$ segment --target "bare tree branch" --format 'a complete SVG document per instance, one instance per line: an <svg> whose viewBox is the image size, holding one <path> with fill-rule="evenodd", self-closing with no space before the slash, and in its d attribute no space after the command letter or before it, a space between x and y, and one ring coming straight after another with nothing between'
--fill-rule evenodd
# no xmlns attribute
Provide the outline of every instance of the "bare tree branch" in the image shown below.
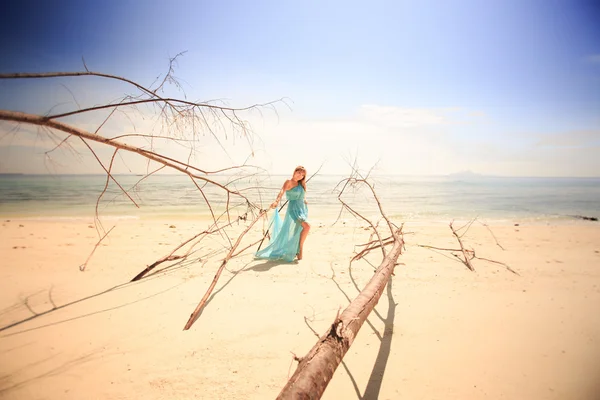
<svg viewBox="0 0 600 400"><path fill-rule="evenodd" d="M333 323L326 333L322 335L315 346L310 350L306 356L299 358L300 362L295 372L276 399L317 399L321 397L339 364L352 344L358 332L383 293L383 289L388 282L392 273L398 257L401 253L403 242L399 239L384 259L370 281L359 294ZM395 232L395 236L399 237L400 232Z"/></svg>
<svg viewBox="0 0 600 400"><path fill-rule="evenodd" d="M96 244L93 249L92 251L86 260L83 264L79 266L79 271L84 271L86 268L89 261L93 255L97 248L101 243L115 227L114 225L113 227L108 230Z"/></svg>
<svg viewBox="0 0 600 400"><path fill-rule="evenodd" d="M188 330L198 318L208 298L212 292L223 270L227 264L229 260L233 257L235 251L241 242L243 238L258 220L266 214L266 210L261 210L259 214L238 237L236 242L222 261L220 266L216 273L214 278L208 289L205 294L196 308L192 313L189 318L183 330Z"/></svg>
<svg viewBox="0 0 600 400"><path fill-rule="evenodd" d="M465 248L462 239L468 230L470 228L477 218L476 217L460 228L456 230L453 226L454 221L450 222L449 226L454 236L457 240L460 246L460 249L445 248L421 244L417 244L418 247L428 248L432 250L447 251L470 270L475 271L471 262L473 259L477 259L497 264L502 265L509 271L519 276L519 273L506 264L502 262L476 256L475 250ZM487 225L482 223L485 227L486 226L496 241L496 244L503 250L492 231ZM466 228L466 230L460 235L458 235L458 230ZM462 253L462 257L455 253Z"/></svg>
<svg viewBox="0 0 600 400"><path fill-rule="evenodd" d="M465 249L460 236L457 233L453 226L453 222L450 222L449 226L452 231L453 234L456 238L461 248L461 251L463 255L464 259L460 260L472 271L476 271L475 270L473 266L470 261L471 259L468 255L466 250Z"/></svg>
<svg viewBox="0 0 600 400"><path fill-rule="evenodd" d="M201 180L216 186L232 194L243 198L250 202L245 196L236 191L233 191L221 184L204 176L201 176L190 172L179 164L185 165L169 158L138 147L105 138L68 124L48 119L41 116L14 111L0 110L0 120L33 124L59 130L78 137L96 142L134 153L183 173L193 178ZM197 169L191 166L186 165L187 168Z"/></svg>
<svg viewBox="0 0 600 400"><path fill-rule="evenodd" d="M505 250L503 246L499 243L495 235L489 226L485 223L481 221L477 221L480 222L484 227L488 228L487 229L490 233L494 239L496 243L497 246L499 247L503 250Z"/></svg>

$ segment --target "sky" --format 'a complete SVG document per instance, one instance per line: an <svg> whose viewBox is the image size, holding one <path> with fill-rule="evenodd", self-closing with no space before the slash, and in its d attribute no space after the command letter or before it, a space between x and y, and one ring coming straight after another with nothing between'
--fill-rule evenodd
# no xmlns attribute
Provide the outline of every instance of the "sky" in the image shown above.
<svg viewBox="0 0 600 400"><path fill-rule="evenodd" d="M21 1L4 4L0 19L0 73L22 72L82 71L84 59L89 70L127 77L148 87L168 70L169 59L179 53L174 73L184 91L168 88L166 93L196 101L219 100L230 106L239 107L285 98L275 108L244 114L254 130L251 145L234 132L219 131L220 146L209 133L201 137L190 160L195 166L210 169L244 161L281 175L302 164L311 172L323 165L323 173L346 173L354 160L363 168L374 167L379 174L442 175L463 171L500 176L600 176L600 2L591 0L299 1L203 1L107 0L100 2L64 1ZM103 172L86 147L76 141L47 154L63 136L52 136L37 128L0 123L0 173L90 173ZM135 90L129 86L87 77L51 80L0 80L0 109L46 114L51 110L65 111L116 99ZM119 114L98 133L106 135L159 132L148 110L136 115ZM148 165L138 157L122 156L114 171L140 173ZM64 120L95 132L105 113ZM165 142L155 144L160 151L187 160L188 149ZM112 151L96 146L99 156L108 164ZM164 125L161 133L177 134Z"/></svg>

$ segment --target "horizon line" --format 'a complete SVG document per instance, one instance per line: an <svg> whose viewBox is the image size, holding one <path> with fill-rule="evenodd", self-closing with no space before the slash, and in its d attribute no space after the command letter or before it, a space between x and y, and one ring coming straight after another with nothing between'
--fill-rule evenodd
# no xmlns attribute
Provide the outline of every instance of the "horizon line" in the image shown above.
<svg viewBox="0 0 600 400"><path fill-rule="evenodd" d="M462 179L493 178L534 178L557 179L600 179L600 176L587 176L583 175L577 176L554 176L532 175L500 175L471 173L461 173L435 174L374 174L371 176L417 177L446 177ZM0 177L15 176L45 176L49 177L58 176L106 176L106 173L17 173L19 172L10 173L0 172ZM147 174L123 173L112 173L111 176L136 176L141 177L149 175ZM155 176L184 176L183 174L169 173L153 174ZM287 176L290 174L272 174L267 173L263 174L253 174L248 176L264 175L265 176ZM323 173L319 176L346 176L349 174L339 173L335 174L329 173ZM205 174L208 175L235 176L239 174L215 173Z"/></svg>

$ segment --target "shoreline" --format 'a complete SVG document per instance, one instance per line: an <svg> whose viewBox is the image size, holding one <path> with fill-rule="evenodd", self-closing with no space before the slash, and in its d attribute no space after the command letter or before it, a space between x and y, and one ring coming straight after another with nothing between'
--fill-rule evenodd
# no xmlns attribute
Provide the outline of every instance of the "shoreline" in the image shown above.
<svg viewBox="0 0 600 400"><path fill-rule="evenodd" d="M466 221L477 216L491 223L560 223L574 219L569 216L578 214L596 218L600 217L600 186L577 179L558 180L537 178L530 182L508 178L501 181L486 179L450 181L433 177L429 179L410 179L380 176L373 178L377 193L387 216L396 221L435 222L455 219ZM0 218L45 218L49 217L76 218L94 217L95 205L107 180L68 176L59 183L42 179L14 179L10 184L0 185ZM209 212L204 199L188 179L170 179L156 176L152 182L148 181L131 192L139 209L114 186L102 198L99 207L100 217L108 219L205 219ZM319 223L332 223L338 216L341 206L335 190L336 181L324 176L311 183L308 195L309 218ZM277 194L282 180L273 178L256 187L251 181L236 182L241 189L249 185L247 194L252 202L267 207ZM369 191L362 186L350 189L343 198L365 216L378 215L378 211ZM205 193L217 213L226 206L224 193L213 187L207 187ZM236 207L233 213L245 212L245 200L231 198ZM125 188L136 183L135 178L122 181Z"/></svg>
<svg viewBox="0 0 600 400"><path fill-rule="evenodd" d="M511 217L502 218L496 217L487 218L481 216L473 218L461 217L456 218L430 217L400 219L395 215L388 215L389 219L398 224L401 223L422 226L448 225L453 220L456 224L467 223L475 219L482 223L503 226L517 226L521 225L540 226L591 226L596 225L600 226L600 222L591 217L583 216L560 216L549 218L545 217L533 216L519 218ZM210 214L169 214L151 213L153 214L138 215L116 214L99 215L100 221L104 222L133 221L190 221L211 223L213 220ZM0 214L0 221L21 221L60 222L65 221L94 223L95 218L94 214L62 215L54 215L50 214L40 215L14 214ZM352 223L357 219L347 213L338 220L337 215L333 216L331 214L309 215L309 222L316 224L333 224L337 220L337 224L344 223ZM238 214L232 212L231 219L237 218ZM375 220L376 215L365 214ZM271 211L268 212L267 219L271 217ZM225 221L225 215L220 221ZM285 210L280 213L285 214Z"/></svg>

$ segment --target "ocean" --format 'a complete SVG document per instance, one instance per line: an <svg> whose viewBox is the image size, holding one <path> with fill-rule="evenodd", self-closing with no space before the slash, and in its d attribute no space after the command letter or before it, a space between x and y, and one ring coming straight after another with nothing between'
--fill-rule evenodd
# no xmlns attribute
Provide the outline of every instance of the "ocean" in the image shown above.
<svg viewBox="0 0 600 400"><path fill-rule="evenodd" d="M489 221L545 223L593 223L573 216L600 217L600 178L548 178L476 177L460 178L448 176L373 176L372 181L386 214L397 222L423 221L436 222L448 222L452 220L468 220L475 217ZM97 200L106 182L106 175L0 175L0 214L3 218L68 219L93 218ZM142 176L130 175L114 176L130 194L137 206L111 181L99 205L99 215L104 218L187 218L192 219L205 218L210 214L204 198L188 177L171 175L153 175L141 181ZM333 223L340 215L339 189L337 185L346 176L316 175L308 184L309 220ZM243 179L233 176L221 176L217 179L222 183L233 181L232 187L239 189L251 200L266 208L274 199L287 176L258 176ZM348 188L342 198L363 215L371 217L376 215L376 203L364 188ZM207 185L203 190L217 212L223 211L227 199L223 191ZM245 211L244 201L232 197L229 204L234 207L232 214L237 215ZM352 218L347 212L342 214L342 219Z"/></svg>

